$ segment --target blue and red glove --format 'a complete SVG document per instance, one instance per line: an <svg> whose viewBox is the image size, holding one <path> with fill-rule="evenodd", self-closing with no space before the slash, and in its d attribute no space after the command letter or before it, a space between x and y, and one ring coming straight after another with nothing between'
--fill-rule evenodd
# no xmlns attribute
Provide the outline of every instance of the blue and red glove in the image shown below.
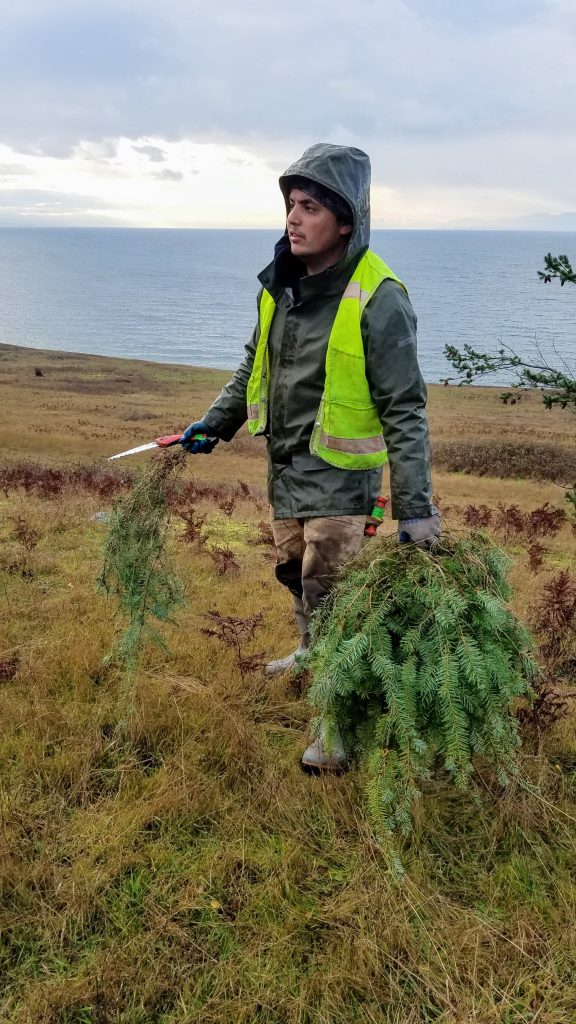
<svg viewBox="0 0 576 1024"><path fill-rule="evenodd" d="M207 424L202 421L197 421L190 424L181 437L180 443L185 450L190 454L210 454L219 441L219 438L210 433L211 429ZM205 435L202 439L196 435Z"/></svg>

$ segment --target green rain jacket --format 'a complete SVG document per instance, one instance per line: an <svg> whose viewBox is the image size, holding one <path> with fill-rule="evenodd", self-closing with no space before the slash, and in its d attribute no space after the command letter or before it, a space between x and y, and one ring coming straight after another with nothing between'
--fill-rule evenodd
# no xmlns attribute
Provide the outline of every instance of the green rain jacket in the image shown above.
<svg viewBox="0 0 576 1024"><path fill-rule="evenodd" d="M328 187L345 199L354 213L354 227L345 253L336 265L319 274L306 276L305 267L291 255L286 233L276 247L274 261L259 274L259 280L275 299L277 307L269 334L270 380L269 422L267 432L269 462L268 493L276 518L369 514L380 491L382 470L349 470L333 467L309 452L310 436L323 392L327 343L340 300L354 268L369 245L369 203L370 165L368 156L356 148L319 144L312 147L280 177L280 186L287 202L291 177L302 176ZM418 365L416 350L416 317L405 291L393 280L383 281L363 312L361 324L370 392L379 415L389 457L393 519L406 519L432 515L428 429L425 412L426 390ZM202 419L217 436L228 442L247 419L246 392L259 335L258 322L246 347L244 360Z"/></svg>

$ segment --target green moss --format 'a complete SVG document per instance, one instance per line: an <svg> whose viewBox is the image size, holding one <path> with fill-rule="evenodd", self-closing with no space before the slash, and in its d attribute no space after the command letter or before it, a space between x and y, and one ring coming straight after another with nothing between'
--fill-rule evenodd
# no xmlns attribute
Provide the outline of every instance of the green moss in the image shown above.
<svg viewBox="0 0 576 1024"><path fill-rule="evenodd" d="M235 553L241 554L248 551L256 539L257 532L252 524L245 523L234 520L224 515L216 514L208 517L201 530L203 541L208 550L218 547L228 548Z"/></svg>

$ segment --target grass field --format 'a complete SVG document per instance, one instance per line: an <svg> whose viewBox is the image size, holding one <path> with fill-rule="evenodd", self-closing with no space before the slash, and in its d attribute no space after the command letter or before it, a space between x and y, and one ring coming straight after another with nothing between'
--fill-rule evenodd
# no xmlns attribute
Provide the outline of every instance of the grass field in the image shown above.
<svg viewBox="0 0 576 1024"><path fill-rule="evenodd" d="M122 626L114 603L95 588L107 526L97 514L111 510L114 486L147 464L149 453L108 465L107 456L166 433L177 432L201 414L229 375L207 370L0 346L0 540L0 817L0 1020L13 1024L225 1024L574 1024L576 1017L576 718L570 712L540 737L528 736L522 756L523 772L540 787L537 795L517 784L502 793L485 777L481 800L448 789L441 778L430 783L418 812L417 830L402 852L407 876L399 883L365 819L361 772L319 780L302 775L298 763L312 712L295 678L267 679L261 669L243 669L234 650L204 633L211 611L244 618L263 615L243 653L264 659L291 651L295 641L289 601L274 579L271 549L266 541L265 452L244 434L208 457L189 458L180 479L193 506L187 519L174 514L167 545L187 601L163 631L171 653L147 647L135 679L135 709L125 732L117 731L120 673L103 662ZM498 505L528 513L545 503L570 513L563 491L576 479L574 415L558 409L546 411L535 393L503 406L499 389L430 388L435 491L447 525L463 530L471 507L488 507L494 536L512 555L513 608L525 622L557 573L575 571L576 537L569 520L539 536L541 566L529 549L534 543ZM526 474L512 475L524 451ZM468 462L477 472L449 471ZM563 676L558 688L564 693L573 679Z"/></svg>

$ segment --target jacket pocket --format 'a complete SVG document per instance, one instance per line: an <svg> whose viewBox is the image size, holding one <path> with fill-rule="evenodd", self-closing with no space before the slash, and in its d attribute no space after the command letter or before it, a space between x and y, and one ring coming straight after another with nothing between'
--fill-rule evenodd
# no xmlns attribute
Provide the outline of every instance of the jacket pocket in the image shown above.
<svg viewBox="0 0 576 1024"><path fill-rule="evenodd" d="M326 470L327 466L323 460L309 452L303 452L292 456L292 468L298 473L305 473Z"/></svg>

